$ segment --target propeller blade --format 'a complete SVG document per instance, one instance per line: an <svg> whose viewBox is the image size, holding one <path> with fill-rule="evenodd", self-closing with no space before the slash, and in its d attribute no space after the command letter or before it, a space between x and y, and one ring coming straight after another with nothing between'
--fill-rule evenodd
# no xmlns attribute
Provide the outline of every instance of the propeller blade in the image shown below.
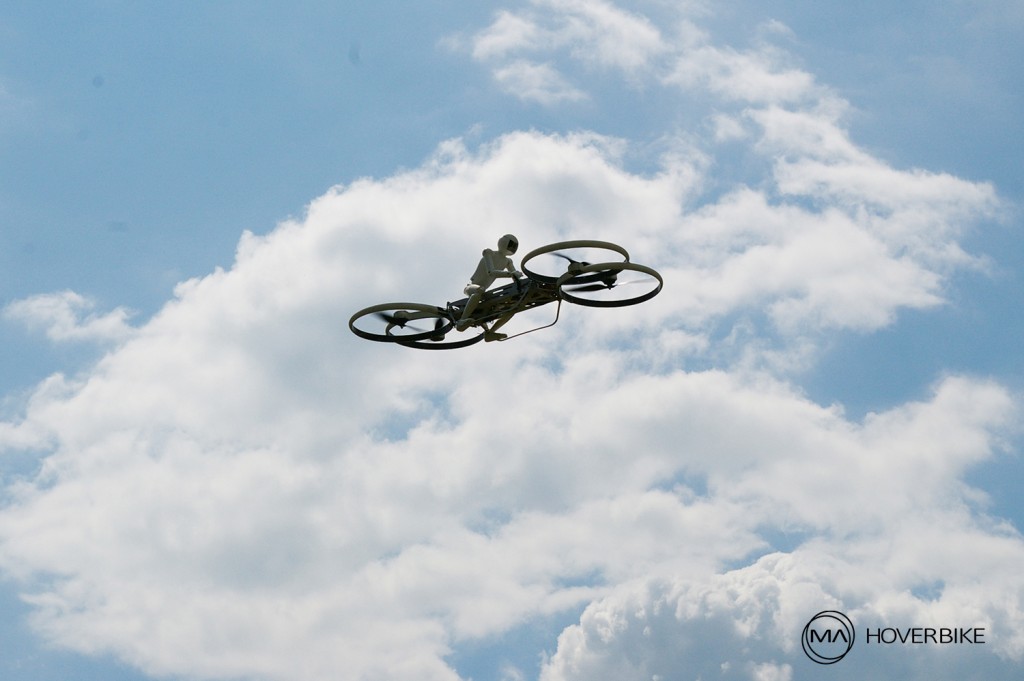
<svg viewBox="0 0 1024 681"><path fill-rule="evenodd" d="M585 266L589 265L590 263L583 261L579 261L563 253L559 252L552 252L548 254L558 257L562 258L572 263L576 263Z"/></svg>
<svg viewBox="0 0 1024 681"><path fill-rule="evenodd" d="M606 281L599 283L587 285L571 286L564 286L565 289L571 291L580 291L584 292L615 288L626 285L632 285L639 284L652 285L652 280L637 279L639 280L619 281Z"/></svg>
<svg viewBox="0 0 1024 681"><path fill-rule="evenodd" d="M422 332L427 330L420 327L414 326L409 324L409 319L395 315L391 315L381 312L379 312L375 315L388 323L403 329L407 328L414 331Z"/></svg>
<svg viewBox="0 0 1024 681"><path fill-rule="evenodd" d="M440 332L443 327L445 323L445 319L439 317L435 320L434 329L435 333L439 333L438 336L431 337L431 340L436 341L443 340L444 334Z"/></svg>
<svg viewBox="0 0 1024 681"><path fill-rule="evenodd" d="M613 282L609 284L602 283L569 287L562 287L566 290L574 292L593 292L597 291L608 290L616 286L614 282Z"/></svg>

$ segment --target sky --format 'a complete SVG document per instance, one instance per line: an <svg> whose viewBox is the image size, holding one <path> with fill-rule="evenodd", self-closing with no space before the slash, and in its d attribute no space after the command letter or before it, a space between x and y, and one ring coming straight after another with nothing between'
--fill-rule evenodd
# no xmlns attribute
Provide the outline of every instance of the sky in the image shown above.
<svg viewBox="0 0 1024 681"><path fill-rule="evenodd" d="M858 635L849 655L826 671L837 679L1017 679L1024 654L1024 505L1020 502L1024 305L1022 72L1024 8L1014 0L878 3L544 0L412 3L0 3L0 520L0 676L12 680L282 679L567 681L575 679L795 681L822 677L800 646L805 625L821 610L843 611ZM564 305L557 325L510 341L430 353L358 339L345 326L356 309L393 300L440 304L459 297L481 252L512 232L526 251L567 238L610 240L664 276L664 291L639 306L611 310ZM882 644L866 631L980 627L984 644Z"/></svg>

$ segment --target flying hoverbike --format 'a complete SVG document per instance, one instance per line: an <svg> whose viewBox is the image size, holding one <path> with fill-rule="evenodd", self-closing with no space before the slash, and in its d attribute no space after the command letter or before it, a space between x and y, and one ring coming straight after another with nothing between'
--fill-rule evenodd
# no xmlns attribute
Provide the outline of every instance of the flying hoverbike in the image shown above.
<svg viewBox="0 0 1024 681"><path fill-rule="evenodd" d="M407 347L422 349L452 349L470 346L482 340L506 340L554 325L559 319L562 301L588 307L619 307L638 304L654 297L662 290L662 276L652 268L630 262L628 251L610 242L590 240L574 240L553 243L530 252L521 261L522 274L509 283L486 291L474 305L470 315L463 314L471 301L469 297L439 306L416 303L386 303L365 308L353 314L349 321L350 330L363 339L395 343ZM555 321L509 336L497 333L498 328L518 313L556 302Z"/></svg>

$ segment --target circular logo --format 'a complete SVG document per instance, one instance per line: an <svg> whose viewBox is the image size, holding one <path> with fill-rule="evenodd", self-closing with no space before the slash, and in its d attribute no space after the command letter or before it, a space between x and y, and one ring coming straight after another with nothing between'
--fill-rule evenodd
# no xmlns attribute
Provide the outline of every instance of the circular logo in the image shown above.
<svg viewBox="0 0 1024 681"><path fill-rule="evenodd" d="M841 612L829 610L820 612L813 617L804 627L802 635L802 646L807 657L818 664L827 665L836 663L843 659L853 647L855 636L854 626L849 618Z"/></svg>

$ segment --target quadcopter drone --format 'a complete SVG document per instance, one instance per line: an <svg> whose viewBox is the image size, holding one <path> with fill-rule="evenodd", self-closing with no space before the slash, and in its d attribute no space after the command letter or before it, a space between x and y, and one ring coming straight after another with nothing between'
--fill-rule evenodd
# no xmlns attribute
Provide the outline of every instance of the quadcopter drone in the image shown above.
<svg viewBox="0 0 1024 681"><path fill-rule="evenodd" d="M481 341L502 341L554 325L558 321L562 301L589 307L619 307L637 304L653 298L662 290L662 276L652 268L630 262L628 252L620 246L606 241L576 240L553 243L531 251L521 261L521 271L516 270L510 257L518 248L518 239L506 234L499 241L497 250L486 249L465 293L467 297L442 306L414 303L387 303L364 308L350 317L349 327L358 337L420 349L452 349L466 347ZM517 314L553 302L557 304L554 321L509 336L497 330ZM502 277L513 279L510 283L489 290L495 280Z"/></svg>

